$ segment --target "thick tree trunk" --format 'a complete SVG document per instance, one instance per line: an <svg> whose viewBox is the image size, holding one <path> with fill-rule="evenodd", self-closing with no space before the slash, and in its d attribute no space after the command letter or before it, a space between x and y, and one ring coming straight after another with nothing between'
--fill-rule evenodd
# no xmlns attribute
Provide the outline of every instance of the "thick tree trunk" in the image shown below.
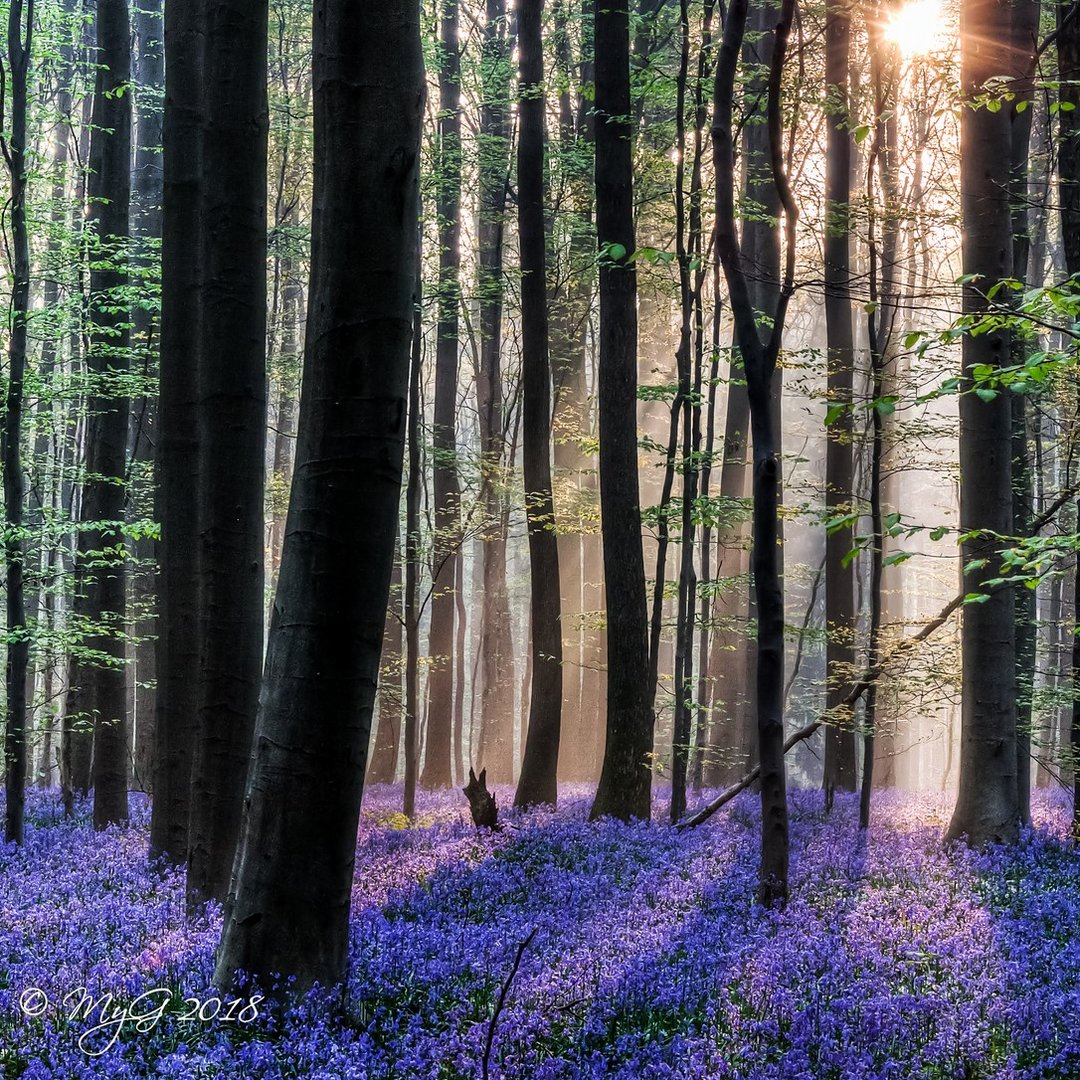
<svg viewBox="0 0 1080 1080"><path fill-rule="evenodd" d="M848 91L848 74L850 43L850 9L845 0L828 0L826 11L826 103L828 122L826 161L825 281L826 285L825 307L828 353L828 405L833 412L827 433L826 468L826 519L841 520L853 510L853 419L851 411L854 358L850 281L849 212L851 164L851 140ZM824 784L827 805L831 805L835 790L854 791L856 777L854 718L839 707L854 671L855 596L853 567L844 562L854 543L851 524L831 527L826 540L827 709L833 714L825 735Z"/></svg>
<svg viewBox="0 0 1080 1080"><path fill-rule="evenodd" d="M28 758L26 692L29 661L29 641L24 594L25 543L22 538L25 480L21 450L30 296L30 256L26 204L28 163L27 159L28 77L34 25L34 0L11 0L9 9L7 62L11 83L11 124L7 155L11 181L10 212L13 271L8 354L9 370L4 420L0 437L4 479L7 656L6 660L5 771L5 841L22 844L24 836L25 784Z"/></svg>
<svg viewBox="0 0 1080 1080"><path fill-rule="evenodd" d="M629 20L626 0L595 0L596 209L600 264L600 360L599 383L600 489L608 638L607 737L600 780L591 816L611 815L625 819L650 817L654 715L650 693L647 614L638 481L636 418L637 351L636 271L629 258L635 249L629 79Z"/></svg>
<svg viewBox="0 0 1080 1080"><path fill-rule="evenodd" d="M440 243L433 447L434 538L432 575L434 583L431 601L426 750L421 782L427 788L449 787L452 783L454 694L455 553L460 540L460 491L456 460L457 450L456 421L458 377L460 271L461 144L459 11L458 0L441 0L439 83L440 88L437 216Z"/></svg>
<svg viewBox="0 0 1080 1080"><path fill-rule="evenodd" d="M559 557L551 477L551 381L549 360L544 197L545 132L544 125L543 0L520 0L517 6L520 65L518 188L522 326L522 439L524 482L530 558L532 676L529 719L515 805L556 804L562 697L562 631L560 623L560 594L551 584L559 580Z"/></svg>
<svg viewBox="0 0 1080 1080"><path fill-rule="evenodd" d="M1012 589L994 589L984 602L965 605L962 630L962 720L960 782L957 802L947 835L955 839L965 837L972 845L1015 840L1018 830L1014 598ZM961 171L964 274L971 276L963 288L964 312L976 316L987 308L986 291L1012 273L1009 196L1010 126L1008 109L994 111L977 101L961 111ZM972 594L988 592L983 583L1000 572L1000 536L1009 536L1012 526L1011 445L1011 408L1008 393L1000 392L986 402L970 387L960 396L960 529L971 537L961 546L964 566L977 564L965 574L965 589ZM961 10L961 91L970 98L987 93L986 81L1006 70L1011 8L1008 0L964 0ZM968 377L975 366L1003 367L1010 363L1008 331L996 330L963 338L964 372Z"/></svg>
<svg viewBox="0 0 1080 1080"><path fill-rule="evenodd" d="M197 730L193 757L187 888L188 909L226 896L235 853L259 694L264 634L264 499L266 431L267 65L267 0L217 0L209 6L203 71L206 129L203 145L202 255L206 274L197 380L199 545L198 562L200 651Z"/></svg>
<svg viewBox="0 0 1080 1080"><path fill-rule="evenodd" d="M419 141L424 91L418 5L408 0L317 0L314 24L315 187L313 201L312 274L296 467L241 838L215 975L224 986L241 970L264 982L274 973L295 978L287 993L302 993L316 981L329 989L346 974L349 908L362 788L398 520L416 273Z"/></svg>
<svg viewBox="0 0 1080 1080"><path fill-rule="evenodd" d="M96 248L90 274L91 318L87 372L92 385L87 407L90 416L81 522L97 526L79 531L78 549L83 566L83 589L74 606L90 627L85 644L109 658L108 665L81 665L83 704L93 723L94 826L100 829L127 818L128 756L124 629L126 606L125 548L121 527L124 518L129 412L129 400L121 381L128 370L129 319L120 291L129 283L126 266L129 223L131 123L130 70L130 28L126 0L100 0L97 9L98 64L95 85L87 197ZM107 559L90 553L112 549Z"/></svg>
<svg viewBox="0 0 1080 1080"><path fill-rule="evenodd" d="M165 4L166 87L163 122L162 314L156 457L156 514L161 534L158 546L156 663L157 687L150 853L176 864L187 862L191 797L191 767L198 700L196 678L200 662L196 561L198 545L196 374L205 268L201 256L201 192L204 179L202 146L203 88L202 42L205 35L205 14L200 3Z"/></svg>

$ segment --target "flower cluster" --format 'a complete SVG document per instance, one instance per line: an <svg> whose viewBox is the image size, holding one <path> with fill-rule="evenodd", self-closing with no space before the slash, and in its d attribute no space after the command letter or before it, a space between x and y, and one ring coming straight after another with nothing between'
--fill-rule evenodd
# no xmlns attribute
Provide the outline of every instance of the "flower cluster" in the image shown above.
<svg viewBox="0 0 1080 1080"><path fill-rule="evenodd" d="M507 1080L688 1077L805 1080L921 1077L1065 1078L1080 1072L1080 858L1068 838L1064 801L1040 793L1035 824L1017 847L977 854L941 843L945 804L935 796L878 795L872 829L859 832L854 803L841 798L828 816L817 791L792 794L792 899L782 912L754 906L758 817L753 795L744 796L706 826L681 833L658 823L587 822L588 795L571 793L557 812L509 813L500 832L476 832L457 792L421 797L416 828L400 818L400 790L377 787L366 794L358 845L350 943L350 975L342 1006L316 993L286 1014L269 1010L251 1025L181 1022L183 998L208 996L220 912L185 921L180 876L147 861L146 805L137 805L130 826L95 835L84 812L65 822L52 794L33 795L26 846L0 849L0 1077L478 1078L485 1073ZM32 1016L19 1008L22 994L34 987L55 1004L75 986L124 1002L152 988L173 988L176 1005L149 1032L129 1028L96 1055L79 1042L89 1022L54 1007Z"/></svg>

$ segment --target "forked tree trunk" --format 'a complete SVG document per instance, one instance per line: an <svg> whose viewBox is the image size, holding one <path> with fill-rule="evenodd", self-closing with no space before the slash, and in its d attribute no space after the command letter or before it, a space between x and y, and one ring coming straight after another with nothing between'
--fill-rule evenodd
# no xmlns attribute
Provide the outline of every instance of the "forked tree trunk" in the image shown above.
<svg viewBox="0 0 1080 1080"><path fill-rule="evenodd" d="M600 780L590 816L609 815L625 819L650 817L654 715L650 692L648 632L638 476L636 418L637 352L636 270L631 258L634 248L628 0L594 0L596 147L595 181L600 270L599 388L600 488L608 642L606 744Z"/></svg>
<svg viewBox="0 0 1080 1080"><path fill-rule="evenodd" d="M424 88L418 4L409 0L316 0L313 81L315 122L312 269L296 464L240 845L217 961L216 980L225 987L241 969L264 983L273 972L296 981L284 992L300 994L316 982L330 989L346 975L349 909L362 789L398 519L416 276L419 144Z"/></svg>
<svg viewBox="0 0 1080 1080"><path fill-rule="evenodd" d="M783 682L784 660L783 596L778 552L780 471L777 456L777 418L772 393L788 304L793 287L797 211L783 167L781 100L781 77L794 10L794 0L784 0L775 32L768 82L767 130L773 184L785 218L785 267L766 342L760 336L754 302L736 232L733 121L734 84L747 23L747 0L734 0L728 9L716 73L713 134L716 177L716 243L729 291L737 341L745 365L753 447L753 575L758 624L756 656L756 720L762 818L758 900L767 906L786 899L788 888L788 822L784 752Z"/></svg>

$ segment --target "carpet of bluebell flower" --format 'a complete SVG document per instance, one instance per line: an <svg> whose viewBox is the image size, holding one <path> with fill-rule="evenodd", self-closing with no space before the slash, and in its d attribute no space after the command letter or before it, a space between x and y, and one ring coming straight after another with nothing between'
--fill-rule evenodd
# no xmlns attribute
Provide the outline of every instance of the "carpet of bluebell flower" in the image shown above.
<svg viewBox="0 0 1080 1080"><path fill-rule="evenodd" d="M854 803L841 799L828 817L817 791L792 795L793 896L785 911L764 911L753 905L757 848L754 798L747 795L703 827L680 834L662 824L587 823L585 795L567 798L558 811L508 816L501 832L480 834L469 824L459 792L422 797L417 828L403 828L399 790L375 788L365 796L352 907L351 976L341 1003L315 995L285 1014L262 1006L253 1022L183 1020L185 996L211 1001L210 976L220 914L212 909L194 925L184 921L181 880L147 862L146 805L138 804L129 827L95 835L83 814L64 822L55 795L35 794L25 848L0 848L0 1077L350 1078L482 1078L489 1035L489 1076L517 1080L697 1078L1055 1078L1080 1077L1080 855L1066 838L1066 804L1050 795L1039 798L1035 824L1018 848L975 854L940 841L948 806L942 798L891 793L878 798L869 835L856 828ZM113 1011L153 989L170 999L153 1022L96 1027L104 1014L72 1016L64 997L82 986L99 1004L110 993ZM491 1024L504 985L505 1005Z"/></svg>

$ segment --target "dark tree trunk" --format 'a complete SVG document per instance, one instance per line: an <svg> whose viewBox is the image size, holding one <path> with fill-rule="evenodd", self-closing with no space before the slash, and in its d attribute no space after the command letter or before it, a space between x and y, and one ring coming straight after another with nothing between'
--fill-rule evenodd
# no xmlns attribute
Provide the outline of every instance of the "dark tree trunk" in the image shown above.
<svg viewBox="0 0 1080 1080"><path fill-rule="evenodd" d="M783 594L778 552L780 475L776 444L777 428L772 389L794 275L796 209L783 168L781 78L795 0L784 0L775 32L768 81L767 131L773 185L784 212L786 226L784 279L777 297L768 341L761 340L754 304L735 227L733 115L734 83L747 22L747 0L734 0L728 10L716 73L713 134L717 188L716 244L728 285L737 341L745 366L753 448L753 538L752 565L758 625L756 657L756 711L762 820L758 900L767 906L787 897L789 844L784 753L783 679L784 661Z"/></svg>
<svg viewBox="0 0 1080 1080"><path fill-rule="evenodd" d="M264 496L266 431L267 73L267 0L217 0L208 6L203 75L206 128L203 142L202 253L206 276L198 357L197 398L199 541L198 560L200 659L197 679L199 699L193 762L187 886L188 908L226 897L236 847L262 671L264 623Z"/></svg>
<svg viewBox="0 0 1080 1080"><path fill-rule="evenodd" d="M636 270L630 258L635 249L629 70L629 21L627 0L594 0L596 147L595 181L600 270L599 388L600 488L608 644L606 743L600 781L590 816L609 815L625 819L650 817L654 715L650 693L648 632L637 459L636 406L637 364Z"/></svg>
<svg viewBox="0 0 1080 1080"><path fill-rule="evenodd" d="M397 529L416 274L419 139L424 89L417 3L406 0L318 0L315 7L313 84L315 124L312 271L296 464L242 833L216 968L218 984L227 985L240 969L265 982L273 972L296 979L288 993L301 993L316 981L329 989L346 975L349 906L364 773Z"/></svg>
<svg viewBox="0 0 1080 1080"><path fill-rule="evenodd" d="M5 841L23 844L25 784L27 767L26 698L29 646L24 590L25 545L22 536L25 482L21 450L30 294L30 254L26 212L27 160L28 77L34 25L34 0L12 0L9 7L7 57L11 86L11 115L10 138L6 150L11 186L10 202L11 246L13 269L8 356L9 369L2 442L5 516L6 612L7 653L6 664L5 759Z"/></svg>
<svg viewBox="0 0 1080 1080"><path fill-rule="evenodd" d="M120 291L129 284L126 265L129 228L131 121L130 72L130 28L126 0L100 0L97 7L97 70L92 121L87 199L96 248L90 274L91 321L87 367L91 390L87 405L90 417L81 521L96 527L79 531L79 556L83 564L83 593L76 601L76 611L93 625L85 644L110 658L110 665L82 665L84 707L93 721L94 826L99 829L127 819L128 765L124 629L126 606L125 550L121 526L124 518L129 414L129 400L121 381L128 370L129 320ZM112 548L113 554L104 559L89 553Z"/></svg>
<svg viewBox="0 0 1080 1080"><path fill-rule="evenodd" d="M532 674L528 728L515 802L518 807L556 803L562 696L562 632L560 622L560 593L552 584L559 581L559 559L551 477L551 384L549 360L544 195L545 132L544 125L543 0L519 0L517 9L520 70L518 177L519 234L521 265L522 363L522 440L524 483L530 557Z"/></svg>
<svg viewBox="0 0 1080 1080"><path fill-rule="evenodd" d="M164 76L162 0L141 0L134 12L134 34L137 44L136 144L132 186L132 236L137 240L136 253L139 271L155 280L156 246L162 236L162 95ZM154 605L156 593L156 543L148 537L132 542L135 565L131 577L133 641L131 645L128 674L130 711L133 726L134 768L137 786L148 792L152 788L156 691ZM156 396L148 390L137 399L131 420L129 453L131 482L128 515L140 520L153 518L153 463L156 434ZM139 365L148 384L157 372L158 322L152 311L141 305L133 313L133 330Z"/></svg>
<svg viewBox="0 0 1080 1080"><path fill-rule="evenodd" d="M200 663L196 569L198 538L196 477L198 464L195 396L204 267L200 254L201 213L203 83L202 41L206 33L203 6L193 3L168 3L165 7L166 86L163 123L162 306L159 391L156 430L156 514L159 524L156 665L157 683L153 793L150 835L150 854L178 864L187 860L191 793L191 767L198 700L195 673Z"/></svg>
<svg viewBox="0 0 1080 1080"><path fill-rule="evenodd" d="M416 279L409 375L407 437L408 441L408 477L406 495L405 584L404 604L406 655L405 659L404 762L403 812L410 821L415 815L415 799L419 773L419 748L420 695L419 684L420 648L420 600L419 593L420 553L420 514L423 479L421 433L422 411L421 391L423 350L421 245L419 232L416 239Z"/></svg>
<svg viewBox="0 0 1080 1080"><path fill-rule="evenodd" d="M434 499L433 586L431 602L426 749L421 784L429 789L451 786L454 691L455 552L460 541L460 492L456 459L457 450L456 425L458 375L460 272L461 141L459 11L458 0L442 0L440 35L439 84L440 88L437 211L440 247L433 443L433 495Z"/></svg>
<svg viewBox="0 0 1080 1080"><path fill-rule="evenodd" d="M507 585L504 476L505 424L501 362L504 289L503 260L510 149L510 112L509 107L511 51L504 0L487 0L482 59L483 99L480 107L479 186L480 205L477 219L480 362L476 390L482 461L482 490L486 528L482 551L483 592L480 634L481 701L478 761L496 783L510 783L513 769L513 681L505 676L513 666L513 647Z"/></svg>
<svg viewBox="0 0 1080 1080"><path fill-rule="evenodd" d="M1026 278L1031 245L1028 176L1034 97L1034 80L1041 0L1013 0L1010 45L1010 89L1015 96L1009 107L1011 143L1010 164L1010 195L1012 243L1012 276L1022 281ZM1015 589L1015 688L1016 702L1017 798L1019 822L1023 825L1031 823L1031 757L1033 698L1036 657L1036 591L1026 588ZM1010 392L1012 435L1012 490L1013 536L1029 536L1034 513L1032 472L1029 452L1027 395ZM1027 357L1023 335L1011 335L1011 364L1023 365ZM1027 108L1018 111L1021 100ZM1035 286L1042 284L1041 280L1030 283Z"/></svg>
<svg viewBox="0 0 1080 1080"><path fill-rule="evenodd" d="M1060 84L1060 101L1074 105L1072 110L1059 110L1058 174L1059 178L1058 199L1060 210L1065 266L1069 276L1080 275L1080 21L1072 4L1065 0L1060 0L1057 13L1058 37L1057 43ZM1072 706L1069 743L1072 762L1074 794L1073 837L1080 839L1080 714L1080 569L1076 570L1074 584L1074 631L1071 655ZM1080 500L1076 510L1080 521Z"/></svg>
<svg viewBox="0 0 1080 1080"><path fill-rule="evenodd" d="M959 794L947 835L954 840L965 836L971 845L1015 841L1018 832L1014 598L1012 588L987 589L983 582L998 575L1000 567L1000 536L1009 536L1012 527L1011 404L1005 391L984 402L969 385L960 398L960 529L970 537L962 546L963 565L980 564L965 574L965 591L989 594L985 601L965 605L962 630L962 722ZM986 291L1011 274L1010 165L1010 110L994 110L977 103L963 108L961 116L961 172L964 274L972 276L963 287L963 312L977 316L987 308ZM987 93L986 81L1007 70L1011 6L1007 0L964 0L961 10L961 90L968 98ZM964 374L978 365L1000 368L1010 363L1009 335L1004 329L963 337Z"/></svg>
<svg viewBox="0 0 1080 1080"><path fill-rule="evenodd" d="M826 7L826 104L828 120L826 159L825 302L828 354L828 404L833 414L827 432L826 475L826 518L839 522L853 511L853 419L851 411L854 357L850 275L849 218L851 147L848 78L851 27L849 6L842 0L828 0ZM853 715L840 707L854 673L855 599L853 565L844 562L854 543L851 524L831 526L826 541L827 708L831 717L825 733L824 786L827 805L831 805L835 790L854 791L856 778L855 744Z"/></svg>

